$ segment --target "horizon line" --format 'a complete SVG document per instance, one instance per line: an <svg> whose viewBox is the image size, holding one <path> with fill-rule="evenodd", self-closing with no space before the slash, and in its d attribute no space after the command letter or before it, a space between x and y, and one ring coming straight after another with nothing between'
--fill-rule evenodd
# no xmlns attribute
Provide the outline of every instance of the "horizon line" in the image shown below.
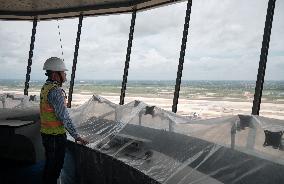
<svg viewBox="0 0 284 184"><path fill-rule="evenodd" d="M183 80L182 78L182 81L255 81L257 80L247 79L229 79L225 80L213 79L185 79ZM128 79L128 81L174 81L177 79ZM75 79L74 81L107 81L121 81L123 80L117 79ZM0 80L14 80L25 81L25 79L10 79L0 78ZM278 80L272 79L269 79L264 81L284 81L284 79L276 79ZM44 81L47 79L32 79L34 80L30 80L30 82L33 81ZM67 83L71 81L69 80L67 80Z"/></svg>

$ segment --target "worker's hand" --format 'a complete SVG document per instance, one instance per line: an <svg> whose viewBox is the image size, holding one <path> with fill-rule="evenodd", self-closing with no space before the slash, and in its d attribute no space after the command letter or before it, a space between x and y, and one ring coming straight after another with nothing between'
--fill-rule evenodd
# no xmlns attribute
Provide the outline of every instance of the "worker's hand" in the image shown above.
<svg viewBox="0 0 284 184"><path fill-rule="evenodd" d="M78 143L78 142L83 145L85 145L89 143L88 141L80 137L79 137L75 139L75 142Z"/></svg>

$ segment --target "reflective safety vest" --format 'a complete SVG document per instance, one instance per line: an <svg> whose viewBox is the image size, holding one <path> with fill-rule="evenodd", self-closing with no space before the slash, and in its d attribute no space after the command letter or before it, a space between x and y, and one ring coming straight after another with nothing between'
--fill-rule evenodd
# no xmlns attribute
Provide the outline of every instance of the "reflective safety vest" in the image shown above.
<svg viewBox="0 0 284 184"><path fill-rule="evenodd" d="M41 124L41 128L40 132L45 134L49 134L54 135L63 134L66 132L64 126L63 122L60 121L57 117L55 113L55 111L53 107L48 101L48 93L52 90L60 87L59 86L59 85L55 83L47 83L45 84L44 84L41 90L40 97L40 114ZM62 95L64 95L64 99L65 99L65 95L62 91ZM66 104L66 101L63 103Z"/></svg>

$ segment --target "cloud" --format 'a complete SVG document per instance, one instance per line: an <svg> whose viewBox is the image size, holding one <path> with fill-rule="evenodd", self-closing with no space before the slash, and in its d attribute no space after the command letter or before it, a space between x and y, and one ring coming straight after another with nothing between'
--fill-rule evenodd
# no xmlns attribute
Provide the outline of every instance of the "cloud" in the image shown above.
<svg viewBox="0 0 284 184"><path fill-rule="evenodd" d="M217 2L210 0L193 1L184 66L183 79L208 80L212 79L219 80L255 80L257 73L267 6L267 0L221 0ZM186 2L166 6L137 13L128 79L165 79L175 79L179 60L186 6ZM126 54L131 14L114 15L84 18L82 29L76 76L77 79L122 79L124 65ZM38 23L32 69L32 79L41 79L45 77L41 67L48 57L55 56L63 57L69 69L68 75L70 76L77 33L78 19L68 19L57 21L42 21ZM0 21L0 57L1 61L0 78L25 78L32 24L31 22L14 22ZM283 34L284 30L283 13L284 1L277 1L276 5L267 66L266 79L273 79L284 80L282 73L284 60L283 56L284 50ZM12 69L17 75L10 74ZM63 50L64 55L60 56ZM60 29L57 28L59 22Z"/></svg>

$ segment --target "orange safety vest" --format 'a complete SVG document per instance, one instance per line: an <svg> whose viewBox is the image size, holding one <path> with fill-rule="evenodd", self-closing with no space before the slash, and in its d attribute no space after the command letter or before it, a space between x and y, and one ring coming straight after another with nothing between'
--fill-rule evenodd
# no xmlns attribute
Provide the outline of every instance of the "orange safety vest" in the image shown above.
<svg viewBox="0 0 284 184"><path fill-rule="evenodd" d="M40 132L45 134L49 134L54 135L63 134L66 132L63 122L60 121L57 117L55 113L55 111L53 107L48 101L48 95L50 91L54 89L59 88L59 85L55 83L48 83L44 84L41 90L40 97L40 114L41 124L41 128ZM64 99L65 99L65 95L62 91L62 95L64 95ZM66 101L64 101L65 106L66 105Z"/></svg>

